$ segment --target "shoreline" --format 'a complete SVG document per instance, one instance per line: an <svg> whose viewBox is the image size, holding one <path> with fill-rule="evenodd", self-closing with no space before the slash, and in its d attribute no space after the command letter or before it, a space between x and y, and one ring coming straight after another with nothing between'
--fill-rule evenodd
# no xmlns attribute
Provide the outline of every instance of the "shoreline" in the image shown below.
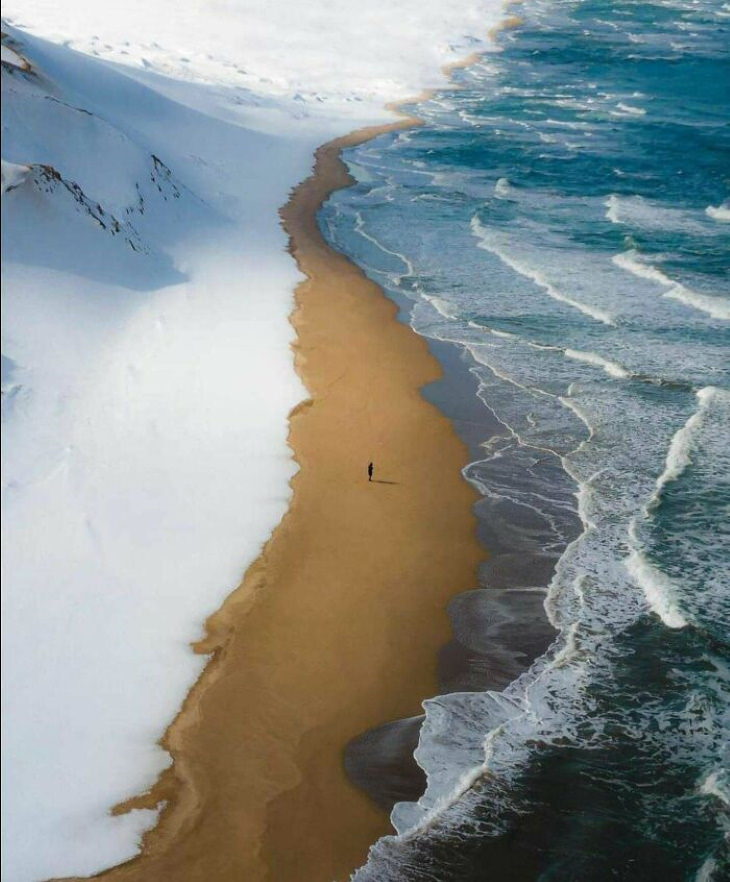
<svg viewBox="0 0 730 882"><path fill-rule="evenodd" d="M311 396L291 412L289 442L300 470L291 481L293 493L289 510L236 590L207 622L206 637L194 650L213 655L161 742L175 761L148 793L116 807L115 813L167 803L156 826L144 836L140 855L93 877L111 880L174 880L232 879L317 880L344 879L364 861L370 843L391 830L388 818L345 777L342 753L349 740L384 721L420 713L420 701L437 693L437 653L451 635L445 606L452 597L475 586L478 566L487 554L477 541L473 504L480 498L460 474L470 457L448 421L418 390L442 374L424 339L397 320L397 306L349 260L325 244L315 215L326 197L351 182L340 151L389 131L421 123L410 116L392 123L361 129L317 149L313 174L296 188L281 214L293 254L306 279L297 286L293 313L295 366ZM369 486L364 469L371 458L376 464L376 482Z"/></svg>

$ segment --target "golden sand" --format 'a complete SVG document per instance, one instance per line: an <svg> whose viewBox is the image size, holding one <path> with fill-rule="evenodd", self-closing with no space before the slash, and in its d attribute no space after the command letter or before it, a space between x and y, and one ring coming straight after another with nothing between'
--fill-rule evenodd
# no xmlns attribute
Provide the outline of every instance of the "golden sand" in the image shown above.
<svg viewBox="0 0 730 882"><path fill-rule="evenodd" d="M396 307L351 262L325 244L316 222L316 211L331 192L351 183L339 151L391 128L415 124L413 120L357 132L319 148L313 175L295 190L282 215L296 261L308 278L295 291L296 367L311 396L291 413L289 442L300 470L293 480L290 509L237 589L207 623L207 636L195 650L213 655L162 741L175 762L150 792L117 808L121 811L167 802L156 827L145 836L139 857L97 876L109 882L326 882L344 879L365 860L369 844L391 829L386 815L350 784L343 771L343 748L351 738L388 720L420 713L420 701L436 693L436 652L450 637L445 605L453 595L474 587L477 566L484 554L475 537L473 506L477 496L459 473L469 456L446 418L423 399L418 390L441 374L423 339L396 319ZM367 482L366 466L374 460L376 482Z"/></svg>

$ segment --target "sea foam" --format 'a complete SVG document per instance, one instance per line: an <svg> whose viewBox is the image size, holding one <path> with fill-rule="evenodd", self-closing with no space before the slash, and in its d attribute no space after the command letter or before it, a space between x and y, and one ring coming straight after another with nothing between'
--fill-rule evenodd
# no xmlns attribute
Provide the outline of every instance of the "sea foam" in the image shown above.
<svg viewBox="0 0 730 882"><path fill-rule="evenodd" d="M679 609L676 598L676 588L670 579L649 561L644 553L635 547L630 553L626 562L627 570L642 590L651 609L667 627L674 629L687 627L688 621ZM637 542L635 531L630 530L630 535L634 542Z"/></svg>
<svg viewBox="0 0 730 882"><path fill-rule="evenodd" d="M604 202L606 218L612 223L647 231L677 231L702 236L715 232L706 219L706 213L701 214L695 210L669 206L637 195L629 196L611 194Z"/></svg>
<svg viewBox="0 0 730 882"><path fill-rule="evenodd" d="M666 456L664 469L657 479L652 493L643 508L641 516L644 520L649 519L660 504L663 492L669 484L679 479L692 462L692 452L708 412L719 399L730 398L730 394L714 387L704 387L697 392L698 408L672 437ZM625 566L643 591L651 608L669 628L683 628L689 622L678 606L678 587L672 579L651 562L642 548L638 534L639 521L635 517L629 527L629 543L632 548Z"/></svg>
<svg viewBox="0 0 730 882"><path fill-rule="evenodd" d="M619 364L593 352L580 351L568 348L564 350L564 354L568 358L598 367L605 371L609 376L619 379L624 379L631 376L631 372Z"/></svg>
<svg viewBox="0 0 730 882"><path fill-rule="evenodd" d="M562 292L549 282L539 270L535 270L522 264L507 254L496 240L494 235L474 216L471 221L471 228L478 240L478 247L493 253L504 263L521 275L529 279L542 289L553 299L566 304L595 320L608 325L612 325L616 323L612 315L604 310L577 300Z"/></svg>
<svg viewBox="0 0 730 882"><path fill-rule="evenodd" d="M730 223L730 206L726 204L723 204L718 206L709 206L705 209L705 213L714 220L724 223Z"/></svg>
<svg viewBox="0 0 730 882"><path fill-rule="evenodd" d="M700 792L708 796L713 796L722 802L725 806L730 806L730 774L726 768L715 770L707 775L700 785Z"/></svg>
<svg viewBox="0 0 730 882"><path fill-rule="evenodd" d="M676 300L701 311L717 319L730 320L730 301L720 297L709 296L695 291L672 279L655 267L642 261L635 249L615 255L612 259L616 265L638 277L657 283L665 289L663 296Z"/></svg>
<svg viewBox="0 0 730 882"><path fill-rule="evenodd" d="M660 501L662 493L666 485L678 479L691 462L692 449L695 439L703 424L705 416L715 401L723 397L730 399L730 395L726 392L715 387L704 387L696 393L699 404L698 410L688 419L684 426L677 431L673 437L666 458L665 469L656 481L656 489L648 504L649 511L656 507Z"/></svg>

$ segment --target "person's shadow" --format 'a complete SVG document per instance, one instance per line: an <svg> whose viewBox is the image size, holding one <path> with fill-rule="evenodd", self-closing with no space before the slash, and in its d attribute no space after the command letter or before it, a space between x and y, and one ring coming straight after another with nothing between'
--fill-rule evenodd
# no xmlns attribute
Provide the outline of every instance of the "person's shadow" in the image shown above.
<svg viewBox="0 0 730 882"><path fill-rule="evenodd" d="M397 485L400 483L399 482L377 479L372 479L371 483L377 483L389 485Z"/></svg>

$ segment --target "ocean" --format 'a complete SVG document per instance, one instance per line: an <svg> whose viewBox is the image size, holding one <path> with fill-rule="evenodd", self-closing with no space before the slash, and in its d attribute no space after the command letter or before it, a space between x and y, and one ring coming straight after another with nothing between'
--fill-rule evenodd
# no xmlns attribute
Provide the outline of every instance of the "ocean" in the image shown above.
<svg viewBox="0 0 730 882"><path fill-rule="evenodd" d="M522 25L499 35L497 48L456 73L456 84L408 108L424 125L382 136L343 154L357 183L331 196L319 219L328 242L351 257L399 306L401 318L427 339L446 372L445 381L423 392L446 411L473 453L464 475L483 495L475 510L489 555L474 591L455 598L450 608L455 638L439 659L444 694L428 702L416 753L417 769L392 788L394 834L376 843L356 882L391 880L555 880L559 882L730 880L728 743L730 734L730 275L730 6L711 0L530 0L518 7ZM415 745L413 721L403 721L404 744ZM392 747L399 723L387 729Z"/></svg>

